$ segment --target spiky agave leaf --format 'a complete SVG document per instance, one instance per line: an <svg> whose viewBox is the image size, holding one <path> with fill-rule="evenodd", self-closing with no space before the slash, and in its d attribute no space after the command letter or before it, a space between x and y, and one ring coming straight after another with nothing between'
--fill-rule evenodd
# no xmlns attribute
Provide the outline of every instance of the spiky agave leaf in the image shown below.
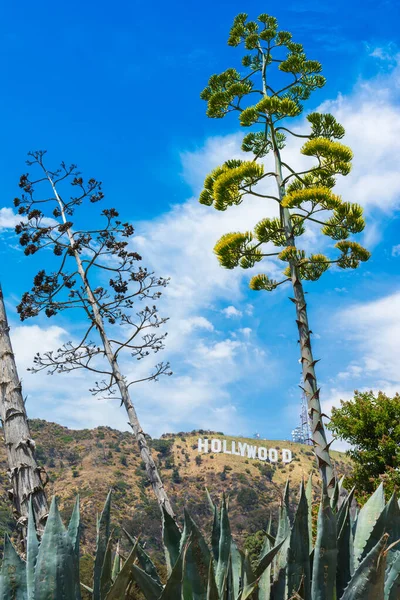
<svg viewBox="0 0 400 600"><path fill-rule="evenodd" d="M75 600L80 599L80 584L78 576L78 561L69 535L61 519L55 498L53 498L49 514L37 557L35 572L35 588L34 597L43 600Z"/></svg>
<svg viewBox="0 0 400 600"><path fill-rule="evenodd" d="M358 566L343 595L341 600L377 600L384 597L384 588L386 561L386 554L385 549L388 537L388 534L384 534L381 539L376 545L362 561Z"/></svg>
<svg viewBox="0 0 400 600"><path fill-rule="evenodd" d="M229 520L225 495L223 495L220 513L220 534L218 556L218 560L216 568L216 582L219 593L222 593L225 578L229 568L231 544L232 540Z"/></svg>
<svg viewBox="0 0 400 600"><path fill-rule="evenodd" d="M93 573L93 600L102 600L101 594L102 576L104 562L105 560L110 539L110 517L112 492L110 490L101 514L97 521L96 550ZM108 561L111 562L111 555L108 555Z"/></svg>
<svg viewBox="0 0 400 600"><path fill-rule="evenodd" d="M138 546L138 541L132 549L123 566L116 574L111 587L108 593L105 597L105 600L122 600L125 596L126 591L129 584L133 577L132 572L132 568L134 561L136 557Z"/></svg>
<svg viewBox="0 0 400 600"><path fill-rule="evenodd" d="M336 517L331 507L328 495L324 488L318 516L317 529L317 535L314 552L311 595L312 600L335 600L335 589L337 564Z"/></svg>
<svg viewBox="0 0 400 600"><path fill-rule="evenodd" d="M137 547L137 556L140 567L149 575L156 581L161 585L161 581L158 574L157 570L153 562L150 557L144 549L140 542ZM123 528L123 530L129 541L131 542L132 546L135 546L138 540L133 537Z"/></svg>
<svg viewBox="0 0 400 600"><path fill-rule="evenodd" d="M36 532L34 514L32 506L32 499L30 499L29 506L29 512L28 519L26 553L26 572L27 590L28 600L33 600L34 596L35 576L35 569L39 548L39 543Z"/></svg>
<svg viewBox="0 0 400 600"><path fill-rule="evenodd" d="M163 590L163 586L142 569L137 566L138 565L132 564L132 575L134 580L137 584L141 590L146 600L159 600L161 594Z"/></svg>
<svg viewBox="0 0 400 600"><path fill-rule="evenodd" d="M357 567L369 538L378 519L385 507L384 489L382 482L371 497L367 501L361 509L358 516L354 538L354 567Z"/></svg>
<svg viewBox="0 0 400 600"><path fill-rule="evenodd" d="M176 522L163 507L163 541L166 560L168 573L171 573L180 554L181 533Z"/></svg>
<svg viewBox="0 0 400 600"><path fill-rule="evenodd" d="M185 557L183 588L183 596L184 600L203 600L207 591L207 584L208 568L211 557L211 554L205 541L200 531L186 509L184 510L185 521L184 531L182 535L181 546L185 544L190 538L190 544L187 549Z"/></svg>
<svg viewBox="0 0 400 600"><path fill-rule="evenodd" d="M288 593L292 594L298 590L303 581L304 587L304 600L310 600L311 578L309 552L308 508L304 486L304 482L302 482L300 493L300 499L298 504L292 529L290 535L290 542L288 550L287 567Z"/></svg>
<svg viewBox="0 0 400 600"><path fill-rule="evenodd" d="M0 577L0 600L27 600L27 586L25 564L16 551L7 534L4 541L4 551Z"/></svg>

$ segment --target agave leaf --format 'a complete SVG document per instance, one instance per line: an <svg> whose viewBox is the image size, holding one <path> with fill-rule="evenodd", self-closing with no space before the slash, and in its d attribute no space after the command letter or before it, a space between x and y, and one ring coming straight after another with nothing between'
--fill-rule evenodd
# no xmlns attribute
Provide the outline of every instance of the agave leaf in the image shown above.
<svg viewBox="0 0 400 600"><path fill-rule="evenodd" d="M313 492L312 483L312 474L311 472L306 486L305 493L307 501L308 509L308 517L309 539L309 550L311 553L313 544L312 535L312 490Z"/></svg>
<svg viewBox="0 0 400 600"><path fill-rule="evenodd" d="M68 527L68 533L71 540L72 544L79 561L79 553L80 531L80 516L79 495L77 495L75 504Z"/></svg>
<svg viewBox="0 0 400 600"><path fill-rule="evenodd" d="M284 540L275 546L265 554L260 560L256 568L255 575L257 579L262 576L265 571L271 564L274 558L278 553L285 543L286 540Z"/></svg>
<svg viewBox="0 0 400 600"><path fill-rule="evenodd" d="M189 546L191 544L191 540L189 539L182 548L178 557L175 563L171 574L169 577L162 593L159 600L180 600L181 598L183 582L183 576L185 565L186 554Z"/></svg>
<svg viewBox="0 0 400 600"><path fill-rule="evenodd" d="M120 549L119 540L118 540L116 549L115 553L112 567L111 578L113 582L115 581L118 575L121 570L121 562Z"/></svg>
<svg viewBox="0 0 400 600"><path fill-rule="evenodd" d="M338 483L339 493L337 508L338 512L339 511L347 497L349 493L347 489L344 486L344 484L345 476L342 476Z"/></svg>
<svg viewBox="0 0 400 600"><path fill-rule="evenodd" d="M138 561L142 569L161 585L161 582L156 568L153 562L150 557L146 552L141 544L139 542L137 549L137 555ZM132 536L123 528L123 530L128 539L132 544L134 546L137 540Z"/></svg>
<svg viewBox="0 0 400 600"><path fill-rule="evenodd" d="M80 599L80 586L78 574L77 558L69 535L61 520L55 498L53 498L49 514L37 557L35 572L35 585L34 598L42 600L75 600Z"/></svg>
<svg viewBox="0 0 400 600"><path fill-rule="evenodd" d="M287 571L289 596L298 590L303 579L304 581L304 600L310 600L311 596L310 583L311 578L309 552L308 511L307 501L305 495L304 484L302 483L301 487L299 504L298 505L292 530L290 536L290 542L288 552Z"/></svg>
<svg viewBox="0 0 400 600"><path fill-rule="evenodd" d="M338 531L337 545L338 551L338 557L336 584L337 598L341 598L341 597L349 582L352 576L354 571L353 567L354 563L353 550L353 538L350 513L350 506L348 502L346 505L346 510L341 528Z"/></svg>
<svg viewBox="0 0 400 600"><path fill-rule="evenodd" d="M333 511L336 511L338 507L339 493L339 485L337 480L335 480L335 484L333 493L330 501L331 507Z"/></svg>
<svg viewBox="0 0 400 600"><path fill-rule="evenodd" d="M155 580L142 569L134 564L132 566L132 575L135 581L140 588L146 600L158 600L163 590L162 585Z"/></svg>
<svg viewBox="0 0 400 600"><path fill-rule="evenodd" d="M220 524L220 533L218 557L216 572L216 582L220 595L222 595L223 583L229 567L231 540L231 533L229 520L228 516L225 496L223 496L221 507Z"/></svg>
<svg viewBox="0 0 400 600"><path fill-rule="evenodd" d="M138 545L138 541L132 549L122 568L118 573L114 581L110 590L104 600L120 600L124 598L127 587L133 577L132 572L132 567L136 556Z"/></svg>
<svg viewBox="0 0 400 600"><path fill-rule="evenodd" d="M323 495L318 516L317 535L314 553L311 596L313 600L334 600L337 562L336 521L336 517L330 505L330 502L325 488L323 491Z"/></svg>
<svg viewBox="0 0 400 600"><path fill-rule="evenodd" d="M362 561L358 566L343 595L340 600L378 600L384 598L384 586L386 562L386 555L385 548L388 537L388 534L384 534L381 539L376 545Z"/></svg>
<svg viewBox="0 0 400 600"><path fill-rule="evenodd" d="M28 600L33 600L34 596L35 574L35 569L39 548L39 543L36 532L34 515L32 505L32 499L29 500L29 510L27 534L27 546L26 569L27 593Z"/></svg>
<svg viewBox="0 0 400 600"><path fill-rule="evenodd" d="M214 505L214 513L212 529L211 542L212 550L214 559L217 563L219 554L219 545L221 525L220 522L220 517L217 506Z"/></svg>
<svg viewBox="0 0 400 600"><path fill-rule="evenodd" d="M278 577L272 582L271 589L271 600L287 600L288 596L287 595L287 577L286 568L282 568L279 572Z"/></svg>
<svg viewBox="0 0 400 600"><path fill-rule="evenodd" d="M400 597L400 552L397 550L395 559L392 563L390 568L387 572L387 576L385 581L384 590L384 600L398 600Z"/></svg>
<svg viewBox="0 0 400 600"><path fill-rule="evenodd" d="M400 510L395 493L394 493L378 518L374 526L370 536L364 548L361 558L362 560L377 543L381 538L384 533L388 533L390 535L389 542L392 543L400 539ZM390 562L392 562L393 556L398 549L391 551Z"/></svg>
<svg viewBox="0 0 400 600"><path fill-rule="evenodd" d="M232 585L234 598L238 597L243 579L243 570L244 566L243 563L242 556L235 543L232 540L231 545L231 559L232 581Z"/></svg>
<svg viewBox="0 0 400 600"><path fill-rule="evenodd" d="M279 515L278 528L276 537L275 544L279 544L283 541L287 542L282 546L281 550L278 554L276 559L274 562L274 581L278 578L280 570L286 567L287 561L287 551L289 546L290 540L290 523L286 502L280 508Z"/></svg>
<svg viewBox="0 0 400 600"><path fill-rule="evenodd" d="M271 565L268 565L260 577L259 583L258 600L270 600L271 590ZM269 536L266 534L261 552L259 558L259 562L266 556L273 546ZM271 529L271 516L269 522L267 529L267 533L270 533Z"/></svg>
<svg viewBox="0 0 400 600"><path fill-rule="evenodd" d="M212 512L214 513L215 508L216 508L215 504L212 499L208 489L206 486L206 491L207 499L208 501Z"/></svg>
<svg viewBox="0 0 400 600"><path fill-rule="evenodd" d="M244 586L245 586L252 583L256 580L256 576L254 572L253 571L249 557L249 553L246 549L245 553L241 552L242 561L243 565L243 572L244 576L243 578L244 582Z"/></svg>
<svg viewBox="0 0 400 600"><path fill-rule="evenodd" d="M287 479L284 490L283 497L283 504L286 508L287 513L289 518L290 514L290 483L289 479Z"/></svg>
<svg viewBox="0 0 400 600"><path fill-rule="evenodd" d="M185 508L184 514L185 516L185 524L184 531L189 532L190 540L190 546L187 548L185 562L183 596L185 600L204 600L207 592L207 585L208 569L211 556L207 545L199 529Z"/></svg>
<svg viewBox="0 0 400 600"><path fill-rule="evenodd" d="M95 557L93 575L93 600L102 600L101 593L101 581L103 566L105 559L110 536L110 521L111 499L111 491L110 489L104 507L97 524L96 552Z"/></svg>
<svg viewBox="0 0 400 600"><path fill-rule="evenodd" d="M15 549L7 534L4 541L4 552L0 578L0 600L27 600L27 587L25 567L25 563L18 554Z"/></svg>
<svg viewBox="0 0 400 600"><path fill-rule="evenodd" d="M245 586L243 590L239 595L236 600L247 600L253 593L256 589L258 585L258 581L256 581L252 583Z"/></svg>
<svg viewBox="0 0 400 600"><path fill-rule="evenodd" d="M168 574L171 574L174 566L180 554L180 549L181 533L176 522L166 510L163 506L163 540L166 559Z"/></svg>
<svg viewBox="0 0 400 600"><path fill-rule="evenodd" d="M380 484L378 488L361 509L358 515L356 525L354 539L354 568L356 569L360 561L364 549L379 516L382 512L385 506L385 502L383 484Z"/></svg>
<svg viewBox="0 0 400 600"><path fill-rule="evenodd" d="M351 491L348 494L342 503L337 513L337 531L339 532L343 526L344 520L348 511L349 511L352 504L355 490L354 486Z"/></svg>
<svg viewBox="0 0 400 600"><path fill-rule="evenodd" d="M218 593L218 590L216 585L212 560L210 560L209 568L208 573L207 599L208 600L220 600L220 597Z"/></svg>
<svg viewBox="0 0 400 600"><path fill-rule="evenodd" d="M145 551L139 543L137 550L137 555L138 561L142 568L147 573L156 581L161 585L161 582L156 568L153 562L149 556Z"/></svg>
<svg viewBox="0 0 400 600"><path fill-rule="evenodd" d="M281 506L279 512L278 528L276 538L275 545L279 545L282 541L283 543L273 563L273 584L271 590L271 595L274 600L286 600L287 596L287 564L288 550L290 542L290 522L288 514L288 494L285 493L285 500ZM288 491L288 482L285 487Z"/></svg>
<svg viewBox="0 0 400 600"><path fill-rule="evenodd" d="M112 542L113 544L112 536L110 536L107 546L101 571L100 580L100 596L102 600L106 597L112 585Z"/></svg>

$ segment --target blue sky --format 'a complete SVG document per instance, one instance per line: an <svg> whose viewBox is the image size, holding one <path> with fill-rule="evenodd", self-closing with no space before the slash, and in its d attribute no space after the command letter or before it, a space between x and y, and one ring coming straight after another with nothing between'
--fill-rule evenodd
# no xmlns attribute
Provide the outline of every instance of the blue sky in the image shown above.
<svg viewBox="0 0 400 600"><path fill-rule="evenodd" d="M159 309L170 317L166 358L170 359L175 376L132 390L144 426L153 434L204 427L245 435L258 431L265 437L286 438L299 419L299 371L293 306L287 299L289 289L270 294L258 294L247 290L248 274L221 270L212 254L213 244L223 232L253 225L260 217L260 206L250 205L219 214L197 204L196 197L207 172L239 151L242 134L234 117L221 120L207 119L199 94L211 74L239 64L240 52L225 45L233 16L246 10L254 17L267 10L305 46L308 55L322 62L328 84L311 98L308 108L332 111L347 129L346 141L355 152L353 173L338 185L341 195L364 205L368 224L362 239L374 255L358 272L330 272L318 283L307 286L309 307L322 390L322 399L327 410L358 387L400 391L398 344L400 337L400 174L398 169L400 145L400 56L398 30L399 10L394 2L290 2L280 9L261 3L207 2L157 2L71 3L55 6L51 2L26 3L3 7L0 29L2 139L0 222L1 282L4 288L29 414L75 427L103 424L125 428L126 418L112 403L91 399L84 376L64 378L28 375L25 371L36 351L49 349L72 337L79 326L65 315L52 321L40 319L19 324L14 307L40 265L39 259L24 257L12 233L12 202L28 149L46 148L52 161L76 162L84 174L103 180L107 205L115 206L136 226L138 246L146 264L172 281ZM288 153L294 157L298 149L289 146Z"/></svg>

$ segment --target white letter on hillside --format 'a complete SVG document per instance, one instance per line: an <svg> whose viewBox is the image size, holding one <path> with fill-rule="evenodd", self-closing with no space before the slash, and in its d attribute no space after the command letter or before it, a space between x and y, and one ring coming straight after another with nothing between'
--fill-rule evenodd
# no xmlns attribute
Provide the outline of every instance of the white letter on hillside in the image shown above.
<svg viewBox="0 0 400 600"><path fill-rule="evenodd" d="M236 451L236 444L233 440L232 442L231 448L232 450L232 454L235 455L240 456L240 452Z"/></svg>
<svg viewBox="0 0 400 600"><path fill-rule="evenodd" d="M217 439L212 439L211 442L211 452L218 453L222 452L221 451L222 443L221 445L221 440Z"/></svg>
<svg viewBox="0 0 400 600"><path fill-rule="evenodd" d="M257 448L256 446L252 446L248 445L247 448L247 454L248 458L252 458L254 459L256 458L256 454Z"/></svg>
<svg viewBox="0 0 400 600"><path fill-rule="evenodd" d="M282 449L282 459L283 463L290 463L292 460L292 454L291 450L287 449Z"/></svg>
<svg viewBox="0 0 400 600"><path fill-rule="evenodd" d="M203 452L207 453L208 451L208 439L201 440L203 439L199 438L198 441L198 452Z"/></svg>
<svg viewBox="0 0 400 600"><path fill-rule="evenodd" d="M270 462L277 462L278 460L278 454L276 449L271 448L270 450L269 448L269 458Z"/></svg>
<svg viewBox="0 0 400 600"><path fill-rule="evenodd" d="M227 444L226 440L223 440L223 452L226 454L231 454L231 451L227 450L226 446Z"/></svg>
<svg viewBox="0 0 400 600"><path fill-rule="evenodd" d="M267 460L268 456L267 449L264 447L259 447L258 450L258 458L263 461Z"/></svg>
<svg viewBox="0 0 400 600"><path fill-rule="evenodd" d="M245 456L245 452L247 444L248 443L244 443L238 442L238 444L240 456L244 457Z"/></svg>

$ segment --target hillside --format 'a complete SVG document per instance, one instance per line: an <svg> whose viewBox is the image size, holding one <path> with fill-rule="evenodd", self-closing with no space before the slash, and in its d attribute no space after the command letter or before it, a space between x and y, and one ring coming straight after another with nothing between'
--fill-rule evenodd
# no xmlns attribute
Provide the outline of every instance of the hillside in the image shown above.
<svg viewBox="0 0 400 600"><path fill-rule="evenodd" d="M149 488L132 435L105 427L89 430L73 430L41 420L31 420L32 437L36 440L38 461L47 469L49 480L46 490L49 496L57 494L64 518L69 517L76 494L80 495L83 526L83 552L90 554L94 548L96 513L100 511L110 487L114 490L112 511L116 534L121 525L134 534L142 533L142 538L155 552L159 551L160 524L158 507ZM223 436L229 449L232 440L238 448L239 442L271 448L291 450L293 459L289 465L281 462L274 464L241 456L214 453L198 454L198 437L222 438L221 434L210 435L200 430L199 432L167 434L160 439L150 441L166 487L172 499L178 515L182 515L183 507L187 503L194 518L203 525L211 519L205 495L205 486L215 498L224 491L230 496L230 510L233 532L243 543L245 537L264 528L270 513L274 514L278 505L279 497L288 476L291 480L293 501L302 477L306 477L316 467L311 447L288 442L253 440ZM13 522L8 505L6 490L9 486L6 474L7 467L4 446L0 445L0 485L4 491L0 507L0 525L4 531L11 531ZM346 474L351 467L349 459L343 454L334 451L333 455L338 475Z"/></svg>

